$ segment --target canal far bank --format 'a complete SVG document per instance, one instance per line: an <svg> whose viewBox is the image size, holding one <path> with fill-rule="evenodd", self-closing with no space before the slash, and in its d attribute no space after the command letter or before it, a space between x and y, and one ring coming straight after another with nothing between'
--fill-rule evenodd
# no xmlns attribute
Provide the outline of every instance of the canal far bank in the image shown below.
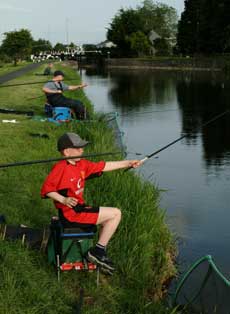
<svg viewBox="0 0 230 314"><path fill-rule="evenodd" d="M0 272L1 283L4 287L0 294L0 309L4 313L20 312L25 313L32 309L38 313L44 313L44 307L47 314L56 313L72 314L78 304L81 287L84 291L83 307L85 313L106 313L110 314L127 313L135 314L140 313L172 313L172 310L163 305L162 298L165 292L165 284L175 273L173 262L175 247L173 239L165 222L164 212L159 208L159 200L160 192L152 184L144 182L132 172L118 171L104 174L100 179L90 180L86 192L86 201L90 203L107 206L115 206L122 209L122 222L109 247L109 254L115 262L118 270L112 277L106 277L102 275L99 287L96 286L96 273L85 273L71 272L64 274L58 285L54 268L48 265L46 257L37 252L28 249L16 243L0 242L1 257ZM78 133L84 138L90 140L92 144L87 148L86 153L97 153L113 151L117 150L112 132L107 126L106 122L93 112L92 105L82 92L77 91L67 95L82 100L92 113L92 122L75 122L59 125L53 124L43 120L36 120L23 116L7 115L7 120L16 119L16 123L2 123L5 114L0 115L0 131L2 135L1 163L50 158L60 156L56 151L56 140L62 134L69 131ZM1 169L1 180L0 193L2 197L1 214L5 215L9 224L24 224L36 229L48 224L52 215L57 215L50 200L40 200L40 189L43 181L51 168L52 164L44 164L22 167ZM0 88L0 99L4 99L4 107L26 110L33 110L36 115L43 115L44 100L41 96L41 84L9 88ZM62 70L67 77L76 78L76 84L80 82L79 77L74 70L60 64L55 64L55 69ZM27 81L32 82L36 80L36 74L32 71L14 82ZM121 157L106 157L106 161L123 158ZM32 136L42 134L47 136ZM30 100L37 95L37 99Z"/></svg>
<svg viewBox="0 0 230 314"><path fill-rule="evenodd" d="M105 60L105 66L109 68L113 68L136 69L146 69L155 70L153 69L162 70L180 70L187 71L191 70L202 71L229 71L230 67L230 59L226 57L188 57L190 56L182 58L178 57L166 57L144 58L109 58Z"/></svg>

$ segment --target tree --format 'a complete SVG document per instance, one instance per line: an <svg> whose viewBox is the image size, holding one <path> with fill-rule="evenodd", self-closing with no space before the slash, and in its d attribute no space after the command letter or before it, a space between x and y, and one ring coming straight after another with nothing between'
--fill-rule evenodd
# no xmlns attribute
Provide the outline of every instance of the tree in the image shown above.
<svg viewBox="0 0 230 314"><path fill-rule="evenodd" d="M25 29L20 29L22 30L9 32L4 33L5 37L2 43L1 50L1 51L9 56L14 60L14 64L17 65L17 63L20 59L24 59L28 57L29 57L30 54L32 49L33 39L29 30Z"/></svg>
<svg viewBox="0 0 230 314"><path fill-rule="evenodd" d="M107 39L111 41L116 44L117 48L120 52L120 56L132 56L137 54L137 46L134 42L140 41L140 35L144 43L147 44L146 38L148 39L150 32L153 31L157 32L160 36L172 42L176 35L177 27L177 14L175 9L164 4L158 3L153 2L153 0L145 0L141 6L139 6L135 9L120 9L113 19L107 32ZM140 50L141 55L145 50L147 54L150 53L150 49L144 49ZM139 37L137 41L137 36Z"/></svg>
<svg viewBox="0 0 230 314"><path fill-rule="evenodd" d="M158 38L156 39L155 39L154 43L154 47L156 50L156 56L168 56L170 53L170 46L168 42L165 38Z"/></svg>
<svg viewBox="0 0 230 314"><path fill-rule="evenodd" d="M93 44L83 44L82 47L84 50L85 51L96 51L97 50L97 46Z"/></svg>
<svg viewBox="0 0 230 314"><path fill-rule="evenodd" d="M117 48L122 56L129 56L133 55L133 52L131 47L130 36L134 33L138 32L142 29L141 20L140 16L137 11L133 9L129 9L125 10L124 9L120 9L118 13L113 19L107 32L107 39L111 41L115 44L116 44Z"/></svg>
<svg viewBox="0 0 230 314"><path fill-rule="evenodd" d="M145 34L149 34L153 30L158 33L162 37L167 38L171 38L176 37L177 29L178 18L177 13L175 9L165 4L161 3L155 3L151 0L144 0L142 6L138 6L138 11L141 17L141 23Z"/></svg>
<svg viewBox="0 0 230 314"><path fill-rule="evenodd" d="M50 41L43 39L38 39L37 41L35 40L33 41L32 52L34 54L44 51L51 51L52 49L52 43L51 45Z"/></svg>
<svg viewBox="0 0 230 314"><path fill-rule="evenodd" d="M179 51L184 54L208 54L228 52L229 50L230 32L229 34L230 26L229 18L230 12L230 4L229 0L185 0L185 9L181 16L178 26L178 30L177 43Z"/></svg>
<svg viewBox="0 0 230 314"><path fill-rule="evenodd" d="M230 12L230 4L229 0L219 0L218 4L219 10L218 8L219 14L219 25L220 33L219 31L220 41L220 45L223 49L223 52L230 52L230 18L229 20Z"/></svg>
<svg viewBox="0 0 230 314"><path fill-rule="evenodd" d="M226 27L224 31L223 38L223 50L224 52L228 52L229 54L230 50L230 24L227 26Z"/></svg>
<svg viewBox="0 0 230 314"><path fill-rule="evenodd" d="M200 0L185 0L185 9L181 16L181 18L178 24L177 44L180 52L184 54L194 54L195 52L199 52L199 28L201 13L201 9Z"/></svg>
<svg viewBox="0 0 230 314"><path fill-rule="evenodd" d="M147 37L143 32L139 31L138 32L132 33L129 39L131 46L132 50L136 52L136 54L140 57L149 54L150 48L151 46L149 41Z"/></svg>
<svg viewBox="0 0 230 314"><path fill-rule="evenodd" d="M76 49L77 47L77 45L72 42L67 46L71 49Z"/></svg>
<svg viewBox="0 0 230 314"><path fill-rule="evenodd" d="M59 43L56 43L55 47L54 45L54 50L57 51L66 51L66 46L64 44L57 42Z"/></svg>

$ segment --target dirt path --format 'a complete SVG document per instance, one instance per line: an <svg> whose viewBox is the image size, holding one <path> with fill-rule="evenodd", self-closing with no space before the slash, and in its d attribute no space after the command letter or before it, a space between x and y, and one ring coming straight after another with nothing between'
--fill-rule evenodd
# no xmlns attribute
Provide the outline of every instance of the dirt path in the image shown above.
<svg viewBox="0 0 230 314"><path fill-rule="evenodd" d="M0 76L0 84L2 84L6 82L16 78L19 77L24 74L41 66L41 63L32 63L18 70L8 73L4 75Z"/></svg>

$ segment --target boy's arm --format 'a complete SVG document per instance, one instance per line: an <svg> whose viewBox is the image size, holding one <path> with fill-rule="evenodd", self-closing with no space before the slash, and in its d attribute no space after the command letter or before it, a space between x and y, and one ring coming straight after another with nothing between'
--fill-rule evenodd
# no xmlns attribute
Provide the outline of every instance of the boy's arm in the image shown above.
<svg viewBox="0 0 230 314"><path fill-rule="evenodd" d="M106 162L104 167L103 172L115 170L127 168L136 168L140 166L143 162L140 160L121 160L123 161L118 161Z"/></svg>
<svg viewBox="0 0 230 314"><path fill-rule="evenodd" d="M54 200L55 201L67 206L71 208L77 205L78 202L76 198L70 197L65 197L60 194L57 192L50 192L46 194L46 196Z"/></svg>

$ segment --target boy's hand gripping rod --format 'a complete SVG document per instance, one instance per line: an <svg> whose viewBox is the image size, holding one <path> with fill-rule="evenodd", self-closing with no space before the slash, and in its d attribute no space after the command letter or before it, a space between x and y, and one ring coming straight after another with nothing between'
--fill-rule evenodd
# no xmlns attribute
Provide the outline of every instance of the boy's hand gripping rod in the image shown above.
<svg viewBox="0 0 230 314"><path fill-rule="evenodd" d="M162 151L173 145L181 140L187 136L185 135L182 136L171 142L165 146L156 151L151 154L146 156L146 157L141 160L139 160L143 163L149 159L156 155ZM215 121L230 111L228 110L214 117L205 123L200 126L203 127L204 127L211 123ZM130 169L132 169L132 167L128 168L127 167L126 171Z"/></svg>

